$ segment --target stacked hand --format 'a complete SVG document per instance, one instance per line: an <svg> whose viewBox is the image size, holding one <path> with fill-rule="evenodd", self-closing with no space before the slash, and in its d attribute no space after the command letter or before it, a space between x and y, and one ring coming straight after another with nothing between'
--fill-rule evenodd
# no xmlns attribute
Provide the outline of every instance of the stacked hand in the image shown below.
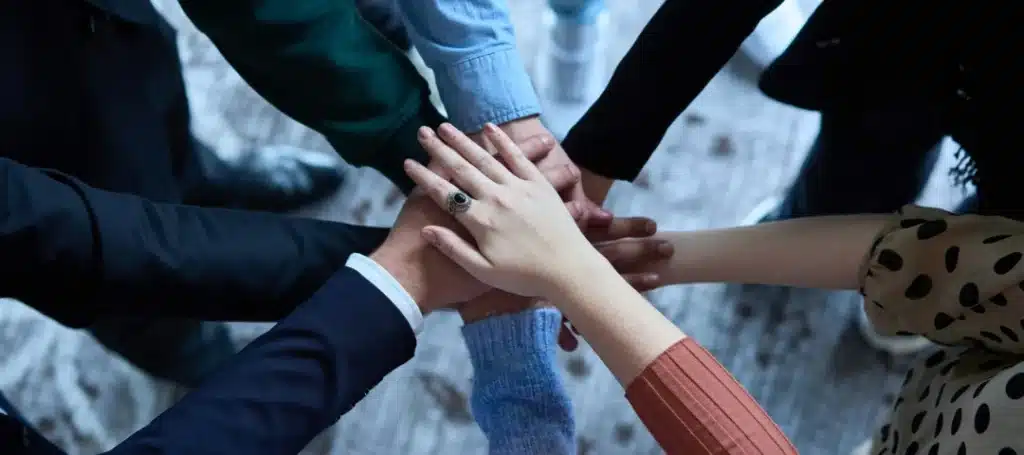
<svg viewBox="0 0 1024 455"><path fill-rule="evenodd" d="M425 186L412 193L402 210L388 239L372 257L392 273L420 305L425 313L439 308L458 306L467 320L473 320L497 312L508 312L528 306L530 302L490 292L486 298L472 299L491 289L489 285L482 283L426 243L421 231L428 226L445 229L443 235L455 234L469 238L470 234L451 216L426 195ZM590 220L582 235L590 242L607 242L598 247L614 264L661 259L671 255L671 247L663 242L648 238L656 231L654 222L645 218L617 218L572 199L564 205L556 199L551 206L575 219L574 227L589 216ZM578 184L579 174L574 167L554 166L540 173L540 183L548 180L548 191L562 191ZM548 136L536 136L519 143L523 153L498 155L498 159L504 161L506 156L529 160L544 160L554 143ZM448 125L440 130L444 136L463 147L473 145L476 151L483 151ZM656 278L650 274L638 273L625 275L637 288L649 288ZM442 142L426 129L420 140L429 152ZM457 169L445 164L437 168L442 175ZM468 301L483 303L461 304ZM435 164L440 162L435 155Z"/></svg>
<svg viewBox="0 0 1024 455"><path fill-rule="evenodd" d="M450 225L437 224L425 227L422 231L424 237L476 279L486 284L524 296L541 297L550 294L550 287L585 278L586 264L604 260L577 225L580 210L586 208L570 202L567 206L542 172L526 157L509 137L493 126L486 128L485 133L489 141L497 150L500 161L470 139L449 125L444 125L438 130L444 141L427 128L421 130L421 141L442 174L452 177L453 183L416 162L406 162L406 172L439 206L451 209L454 201L461 201L452 213L466 231L461 232ZM630 242L605 246L605 251L623 256L629 253L662 257L672 251L653 241L646 244ZM618 238L617 234L636 235L637 220L621 221L608 224L603 230L604 240ZM648 220L642 220L644 236L654 233ZM641 285L652 277L633 277ZM467 230L475 243L463 236Z"/></svg>
<svg viewBox="0 0 1024 455"><path fill-rule="evenodd" d="M572 185L559 186L549 178L549 182L558 189L564 200L575 206L577 222L582 227L604 227L613 220L613 215L600 207L612 184L612 180L578 168L563 148L552 140L553 147L548 154L531 159L544 174L564 169L580 176ZM550 133L543 125L538 116L532 116L503 123L499 128L521 147L526 155L530 157L529 148L523 147L524 143L538 137L549 137ZM484 132L469 135L473 140L493 153L496 149Z"/></svg>

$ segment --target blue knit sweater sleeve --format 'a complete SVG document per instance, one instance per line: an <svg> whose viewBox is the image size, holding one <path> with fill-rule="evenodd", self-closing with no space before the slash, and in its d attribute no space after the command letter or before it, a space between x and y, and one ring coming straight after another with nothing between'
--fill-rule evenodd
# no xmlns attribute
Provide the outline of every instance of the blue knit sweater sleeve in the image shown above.
<svg viewBox="0 0 1024 455"><path fill-rule="evenodd" d="M575 425L571 403L556 368L556 343L561 321L560 313L553 309L534 309L515 314L492 317L464 326L463 331L474 369L474 379L471 401L472 412L479 426L488 438L491 455L576 454Z"/></svg>

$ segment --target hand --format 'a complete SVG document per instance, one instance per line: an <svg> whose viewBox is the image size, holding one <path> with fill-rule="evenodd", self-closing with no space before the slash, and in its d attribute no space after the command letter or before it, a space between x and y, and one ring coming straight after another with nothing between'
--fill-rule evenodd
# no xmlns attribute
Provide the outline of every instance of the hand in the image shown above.
<svg viewBox="0 0 1024 455"><path fill-rule="evenodd" d="M422 189L417 188L408 197L399 214L393 227L385 241L370 257L391 274L414 299L424 314L457 303L472 299L491 289L478 281L424 240L420 230L427 226L441 226L464 235L464 230L452 217L437 206Z"/></svg>
<svg viewBox="0 0 1024 455"><path fill-rule="evenodd" d="M671 256L673 249L671 243L665 240L650 238L657 230L656 223L650 219L642 217L631 217L627 218L615 218L605 226L597 228L592 227L584 233L590 242L605 242L598 247L598 251L607 250L606 256L615 267L618 262L629 265L647 260L656 260ZM532 308L548 306L548 303L542 300L518 296L498 290L493 290L457 307L465 323L469 324L489 317L516 313ZM641 292L649 289L648 281L657 281L657 275L652 273L630 273L622 276ZM576 347L575 337L565 329L559 336L560 343L567 351Z"/></svg>
<svg viewBox="0 0 1024 455"><path fill-rule="evenodd" d="M660 274L653 272L655 264L670 259L674 253L674 246L666 240L649 237L647 238L626 238L602 243L595 245L597 251L605 257L627 282L631 284L638 292L645 292L665 285Z"/></svg>
<svg viewBox="0 0 1024 455"><path fill-rule="evenodd" d="M559 192L564 200L577 206L580 211L578 222L581 228L592 226L598 227L607 225L614 216L600 207L611 185L611 180L578 168L567 155L566 151L551 138L553 150L535 159L530 158L556 188L560 188L551 177L556 176L561 172L567 172L584 177L575 184ZM523 145L530 138L550 136L549 132L543 125L537 115L501 124L500 129L506 133L523 151L529 158L531 152ZM486 135L479 134L479 139L474 139L485 147L494 148L486 139ZM588 182L593 188L586 186Z"/></svg>
<svg viewBox="0 0 1024 455"><path fill-rule="evenodd" d="M394 276L419 305L424 314L469 300L491 289L473 278L427 243L419 230L428 225L448 226L465 234L464 229L427 197L421 189L416 189L410 194L385 242L371 257ZM555 142L549 135L538 135L527 138L521 145L524 155L533 160L540 159L552 150ZM563 189L577 183L579 176L564 172L549 172L549 177ZM446 283L441 287L436 283Z"/></svg>
<svg viewBox="0 0 1024 455"><path fill-rule="evenodd" d="M519 139L515 142L526 158L535 163L545 159L555 150L565 153L557 144L552 135L541 125L539 129L526 130L519 128ZM559 191L570 191L575 187L579 186L581 173L570 161L569 166L548 166L541 170L548 182ZM599 207L592 209L593 204L588 205L589 201L578 201L568 201L579 210L582 222L586 216L595 218L597 224L610 222L612 215ZM482 132L469 135L476 143L488 150L492 156L495 152ZM437 162L433 161L428 165L429 169L446 179L451 178ZM519 125L524 119L510 122L503 125ZM497 160L502 161L501 156L496 156ZM539 120L535 123L540 124Z"/></svg>
<svg viewBox="0 0 1024 455"><path fill-rule="evenodd" d="M443 226L429 226L423 230L424 236L450 258L482 282L522 296L543 296L546 289L564 279L574 280L580 277L578 264L602 260L580 231L555 190L536 166L527 159L511 139L493 125L487 125L485 133L504 161L504 165L450 124L443 124L439 130L444 142L428 128L420 128L420 140L426 151L454 180L455 186L416 162L406 160L406 173L441 206L448 206L450 196L457 195L467 198L468 206L454 213L456 219L465 226L476 241L476 248L450 228ZM458 188L464 188L468 196Z"/></svg>

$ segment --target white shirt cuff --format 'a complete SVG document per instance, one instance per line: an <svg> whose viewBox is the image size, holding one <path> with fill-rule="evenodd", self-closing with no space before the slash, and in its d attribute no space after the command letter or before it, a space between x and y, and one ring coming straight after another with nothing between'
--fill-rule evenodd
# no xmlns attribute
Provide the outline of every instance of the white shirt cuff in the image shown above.
<svg viewBox="0 0 1024 455"><path fill-rule="evenodd" d="M423 324L423 314L413 299L395 278L386 270L370 258L353 252L348 259L345 265L359 273L379 290L394 304L407 320L414 333L419 334Z"/></svg>

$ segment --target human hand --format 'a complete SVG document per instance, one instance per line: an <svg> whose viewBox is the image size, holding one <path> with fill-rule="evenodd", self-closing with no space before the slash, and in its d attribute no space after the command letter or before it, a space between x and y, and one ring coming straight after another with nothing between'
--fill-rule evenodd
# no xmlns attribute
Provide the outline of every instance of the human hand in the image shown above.
<svg viewBox="0 0 1024 455"><path fill-rule="evenodd" d="M561 172L570 172L581 177L577 183L559 192L563 200L577 205L581 212L577 221L582 230L589 226L598 227L605 226L612 221L613 215L600 207L613 181L580 168L571 160L564 149L554 141L553 137L537 116L531 116L498 125L523 151L529 157L532 151L527 147L531 138L544 137L551 137L553 149L541 156L531 159L554 186L559 187L556 182L551 180L552 175L557 176ZM486 135L481 132L477 134L474 141L493 151L496 147L486 139Z"/></svg>
<svg viewBox="0 0 1024 455"><path fill-rule="evenodd" d="M649 237L645 238L626 238L600 243L595 245L596 250L609 261L619 274L639 292L645 292L663 286L664 282L653 266L658 263L670 259L674 253L674 248L671 242L658 238Z"/></svg>
<svg viewBox="0 0 1024 455"><path fill-rule="evenodd" d="M463 235L468 235L462 226L433 202L421 188L416 188L410 193L385 241L370 257L392 275L412 297L424 314L457 303L472 299L492 289L474 278L463 269L425 241L421 231L425 226L441 226Z"/></svg>
<svg viewBox="0 0 1024 455"><path fill-rule="evenodd" d="M426 242L420 232L423 227L430 225L446 226L462 234L468 235L460 225L426 196L422 189L417 188L409 196L402 208L388 237L378 250L370 256L392 274L419 305L424 314L469 300L491 289L473 278ZM538 160L550 152L556 141L549 136L538 135L523 140L521 147L528 159ZM560 188L566 188L577 183L579 176L563 170L562 172L549 172L548 177ZM620 231L638 231L620 222L614 225Z"/></svg>
<svg viewBox="0 0 1024 455"><path fill-rule="evenodd" d="M552 135L537 121L538 128L527 129L521 122L526 122L527 118L503 124L503 127L517 126L518 137L515 141L525 157L533 163L537 163L545 159L554 152L560 151L564 154ZM551 165L544 167L541 171L550 184L560 191L571 192L573 188L578 186L581 175L580 170L570 163L568 166ZM579 213L579 223L585 223L588 218L594 219L594 225L598 227L608 224L613 217L610 213L584 199L568 200L572 208ZM483 132L467 135L475 142L486 150L500 162L504 159L498 155L483 133ZM436 161L431 161L427 168L444 178L451 179L445 170Z"/></svg>
<svg viewBox="0 0 1024 455"><path fill-rule="evenodd" d="M629 266L636 263L657 260L671 256L673 248L669 241L650 237L657 232L657 225L653 220L643 217L615 218L605 226L588 228L584 233L586 238L592 242L601 242L598 247L615 266L620 263ZM466 324L490 317L506 314L513 314L532 308L550 306L546 301L511 294L498 290L492 290L472 300L458 306L458 310ZM657 274L649 273L623 273L623 278L641 292L651 289L650 283L658 280ZM564 328L559 337L560 345L567 350L573 350L577 345L574 335Z"/></svg>
<svg viewBox="0 0 1024 455"><path fill-rule="evenodd" d="M555 188L548 183L538 168L525 158L513 141L496 127L488 124L485 133L504 161L504 165L450 124L445 124L438 128L444 142L428 128L420 128L420 139L425 151L454 179L454 185L423 166L411 160L406 160L406 172L438 204L447 208L475 239L477 246L473 246L451 229L444 226L428 226L422 231L427 240L480 281L513 293L525 296L543 296L547 288L564 279L576 279L586 275L577 265L603 261L580 231L562 202Z"/></svg>

